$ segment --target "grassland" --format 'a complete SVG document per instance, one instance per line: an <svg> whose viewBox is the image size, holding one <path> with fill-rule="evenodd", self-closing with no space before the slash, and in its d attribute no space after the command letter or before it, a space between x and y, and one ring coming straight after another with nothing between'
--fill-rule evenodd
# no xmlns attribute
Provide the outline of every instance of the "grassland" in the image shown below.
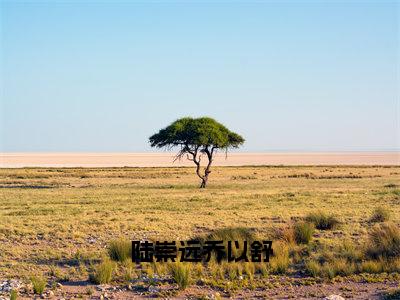
<svg viewBox="0 0 400 300"><path fill-rule="evenodd" d="M42 277L48 282L87 280L94 267L104 260L110 240L122 239L186 240L195 236L206 235L218 229L240 227L246 228L256 236L279 241L278 246L288 252L288 266L281 272L277 269L262 272L257 276L257 268L244 266L243 273L248 280L246 285L235 285L235 291L265 289L276 281L275 276L286 276L289 282L296 277L306 278L308 285L341 277L378 273L386 280L393 282L399 281L400 261L396 253L393 258L367 257L363 253L371 239L371 233L379 226L386 224L398 229L400 225L400 167L379 166L367 167L346 167L342 166L320 167L258 167L215 167L210 176L209 188L198 190L198 184L193 168L66 168L56 169L50 168L0 169L0 278L17 278L28 282L33 275ZM294 224L313 213L324 214L338 220L338 225L328 230L314 230L310 243L298 244L291 237ZM222 287L230 279L223 274L226 270L221 271L218 276L211 270L198 275L209 288L219 290L224 296L227 289ZM140 277L141 272L149 275L148 267L134 267L132 277ZM386 215L382 220L373 218L374 211L378 208ZM115 281L121 284L124 280L118 270ZM342 255L345 251L352 252L349 261ZM330 264L337 271L324 270ZM192 283L192 289L196 289L197 283Z"/></svg>

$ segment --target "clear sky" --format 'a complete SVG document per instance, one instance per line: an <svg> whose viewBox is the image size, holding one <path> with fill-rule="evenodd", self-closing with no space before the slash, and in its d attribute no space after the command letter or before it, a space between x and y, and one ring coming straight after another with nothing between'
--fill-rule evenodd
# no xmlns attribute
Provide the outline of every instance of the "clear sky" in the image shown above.
<svg viewBox="0 0 400 300"><path fill-rule="evenodd" d="M400 150L399 57L399 2L377 1L326 1L288 2L208 1L108 2L60 1L22 2L1 0L1 94L0 151L12 152L49 151L137 152L150 150L147 137L182 116L212 116L247 139L242 151L325 151Z"/></svg>

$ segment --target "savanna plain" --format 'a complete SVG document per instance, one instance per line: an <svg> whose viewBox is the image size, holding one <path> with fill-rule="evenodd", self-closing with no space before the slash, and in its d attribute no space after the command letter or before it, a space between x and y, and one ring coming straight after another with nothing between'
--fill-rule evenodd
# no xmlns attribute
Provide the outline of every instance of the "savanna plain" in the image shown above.
<svg viewBox="0 0 400 300"><path fill-rule="evenodd" d="M159 297L164 298L215 299L223 298L310 299L321 299L332 294L355 299L400 299L400 166L249 166L245 167L214 167L206 189L199 189L196 175L191 167L167 168L34 168L0 169L0 298L11 299L53 298L122 299ZM186 241L193 238L232 240L273 240L274 254L268 263L219 263L213 260L209 263L132 263L130 259L130 240Z"/></svg>

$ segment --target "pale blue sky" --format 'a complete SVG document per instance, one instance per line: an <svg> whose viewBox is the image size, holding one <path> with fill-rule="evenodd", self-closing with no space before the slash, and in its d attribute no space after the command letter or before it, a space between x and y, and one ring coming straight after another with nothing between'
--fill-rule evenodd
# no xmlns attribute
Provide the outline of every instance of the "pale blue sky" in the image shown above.
<svg viewBox="0 0 400 300"><path fill-rule="evenodd" d="M57 1L23 2L1 1L1 96L0 151L91 151L134 152L150 150L147 140L151 134L182 116L212 116L244 136L247 141L242 151L332 151L387 150L400 149L399 60L399 2L374 1L242 2L189 2L183 1L135 2L131 1L107 2Z"/></svg>

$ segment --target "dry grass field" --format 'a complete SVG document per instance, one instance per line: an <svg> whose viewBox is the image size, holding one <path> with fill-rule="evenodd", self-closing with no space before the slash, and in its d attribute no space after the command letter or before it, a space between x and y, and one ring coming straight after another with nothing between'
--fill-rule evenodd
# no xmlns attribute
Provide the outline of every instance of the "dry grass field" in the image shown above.
<svg viewBox="0 0 400 300"><path fill-rule="evenodd" d="M216 167L211 174L207 189L197 189L199 184L192 168L48 168L0 169L0 279L18 279L23 287L18 291L19 297L31 298L41 279L45 284L45 296L95 298L105 291L88 282L90 276L109 264L113 270L109 285L119 287L106 293L108 298L146 297L150 296L207 298L232 297L252 298L257 297L284 298L301 292L304 298L320 298L330 291L356 297L368 294L371 299L398 285L400 278L399 237L400 215L400 167L380 166L343 166L253 167ZM233 232L239 227L244 229L246 234L272 240L276 255L268 264L190 265L188 275L189 287L178 289L176 271L186 273L182 266L152 264L136 266L128 262L110 262L107 257L111 242L118 239L186 240L227 228ZM312 237L309 241L300 241L298 232L303 224L309 225ZM317 221L324 216L328 219L326 229ZM389 241L377 240L386 235ZM337 287L331 291L330 286Z"/></svg>

